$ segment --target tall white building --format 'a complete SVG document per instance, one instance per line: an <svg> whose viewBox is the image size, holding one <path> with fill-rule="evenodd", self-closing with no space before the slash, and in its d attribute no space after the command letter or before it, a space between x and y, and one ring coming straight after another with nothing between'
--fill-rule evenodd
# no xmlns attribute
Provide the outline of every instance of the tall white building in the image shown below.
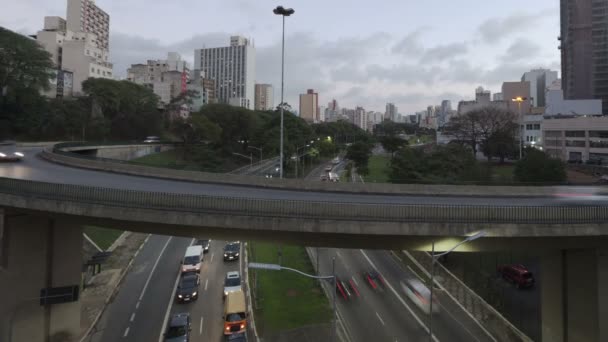
<svg viewBox="0 0 608 342"><path fill-rule="evenodd" d="M246 38L238 36L232 36L230 39L230 46L224 47L196 49L194 52L194 69L201 70L205 77L214 80L216 95L220 103L228 103L241 106L249 109L253 109L255 104L255 49Z"/></svg>
<svg viewBox="0 0 608 342"><path fill-rule="evenodd" d="M355 111L354 120L354 124L360 128L364 130L368 130L368 117L367 113L364 108L360 107L356 107Z"/></svg>
<svg viewBox="0 0 608 342"><path fill-rule="evenodd" d="M532 100L531 104L535 107L543 107L546 105L545 92L548 87L556 80L558 79L558 75L557 71L553 71L546 69L534 69L528 72L527 72L522 75L521 81L528 81L530 84L530 94L529 96Z"/></svg>
<svg viewBox="0 0 608 342"><path fill-rule="evenodd" d="M263 111L270 110L274 110L274 105L273 88L271 84L255 84L255 105L254 109Z"/></svg>
<svg viewBox="0 0 608 342"><path fill-rule="evenodd" d="M56 78L51 81L52 89L44 94L51 97L68 96L66 82L69 78L74 95L80 95L82 91L82 82L90 77L97 78L113 78L113 65L108 61L109 53L109 15L98 7L91 0L67 0L67 21L60 17L44 17L44 29L36 34L36 41L51 54L56 70Z"/></svg>

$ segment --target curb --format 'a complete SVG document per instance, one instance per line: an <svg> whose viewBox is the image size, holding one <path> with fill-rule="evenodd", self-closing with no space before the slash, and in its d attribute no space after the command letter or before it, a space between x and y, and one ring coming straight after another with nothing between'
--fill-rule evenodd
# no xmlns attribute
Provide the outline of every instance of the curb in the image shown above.
<svg viewBox="0 0 608 342"><path fill-rule="evenodd" d="M248 254L247 249L248 243L244 242L243 246L244 252L244 264L243 271L246 284L246 289L247 307L250 314L250 326L252 327L252 331L254 336L254 341L259 342L260 340L255 323L254 317L254 313L252 305L252 298L249 281L248 274L249 276L248 267Z"/></svg>
<svg viewBox="0 0 608 342"><path fill-rule="evenodd" d="M87 339L105 311L112 298L116 293L124 278L128 272L134 260L137 256L143 247L147 242L151 235L152 234L148 234L144 241L143 241L139 247L131 257L130 261L124 269L114 287L107 296L102 309L101 310L94 319L93 321L82 337L77 341L83 342Z"/></svg>

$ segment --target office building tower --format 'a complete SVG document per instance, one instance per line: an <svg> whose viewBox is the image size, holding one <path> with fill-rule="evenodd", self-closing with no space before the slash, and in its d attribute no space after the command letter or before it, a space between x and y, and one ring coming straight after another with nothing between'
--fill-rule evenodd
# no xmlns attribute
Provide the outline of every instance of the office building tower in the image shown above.
<svg viewBox="0 0 608 342"><path fill-rule="evenodd" d="M216 95L220 103L227 103L244 107L244 108L253 109L255 105L255 48L250 43L248 39L240 36L234 36L230 38L230 46L224 47L208 48L196 49L194 53L194 69L201 70L205 77L214 80Z"/></svg>
<svg viewBox="0 0 608 342"><path fill-rule="evenodd" d="M299 111L300 117L310 123L319 122L318 105L318 94L312 89L308 89L306 94L300 94Z"/></svg>
<svg viewBox="0 0 608 342"><path fill-rule="evenodd" d="M255 84L255 107L254 105L255 110L259 110L263 111L272 110L274 109L273 88L271 84Z"/></svg>
<svg viewBox="0 0 608 342"><path fill-rule="evenodd" d="M392 103L387 103L386 106L385 115L385 119L388 120L395 122L397 117L397 107Z"/></svg>
<svg viewBox="0 0 608 342"><path fill-rule="evenodd" d="M528 81L530 84L530 93L528 97L530 99L532 106L537 107L544 107L546 102L545 97L545 91L554 81L558 79L558 75L557 71L553 71L545 69L534 69L528 72L527 72L522 75L521 81Z"/></svg>

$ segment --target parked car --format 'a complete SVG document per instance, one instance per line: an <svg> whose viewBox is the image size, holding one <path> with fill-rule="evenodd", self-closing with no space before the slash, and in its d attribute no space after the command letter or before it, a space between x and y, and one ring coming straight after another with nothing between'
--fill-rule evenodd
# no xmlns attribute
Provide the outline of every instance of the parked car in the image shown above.
<svg viewBox="0 0 608 342"><path fill-rule="evenodd" d="M198 273L194 273L190 272L182 275L179 281L178 286L176 290L176 299L179 303L183 303L193 301L198 299L198 295L200 282L200 278Z"/></svg>
<svg viewBox="0 0 608 342"><path fill-rule="evenodd" d="M240 242L229 242L229 243L225 245L223 255L224 261L229 261L236 260L239 258L240 250Z"/></svg>
<svg viewBox="0 0 608 342"><path fill-rule="evenodd" d="M164 334L163 334L165 342L190 342L191 321L189 313L181 313L173 315L170 319L166 330Z"/></svg>
<svg viewBox="0 0 608 342"><path fill-rule="evenodd" d="M514 264L512 265L502 265L498 266L498 271L501 276L507 281L513 283L517 288L532 287L535 282L533 275L524 265L518 264Z"/></svg>
<svg viewBox="0 0 608 342"><path fill-rule="evenodd" d="M227 272L224 282L224 288L223 297L225 298L229 293L237 291L242 291L241 282L241 278L239 272L235 271L230 271L232 272Z"/></svg>
<svg viewBox="0 0 608 342"><path fill-rule="evenodd" d="M196 241L195 245L201 246L203 248L203 252L205 253L209 252L210 240L206 239L200 239Z"/></svg>
<svg viewBox="0 0 608 342"><path fill-rule="evenodd" d="M22 152L18 152L6 153L0 152L0 162L16 162L20 161L24 158L24 154Z"/></svg>

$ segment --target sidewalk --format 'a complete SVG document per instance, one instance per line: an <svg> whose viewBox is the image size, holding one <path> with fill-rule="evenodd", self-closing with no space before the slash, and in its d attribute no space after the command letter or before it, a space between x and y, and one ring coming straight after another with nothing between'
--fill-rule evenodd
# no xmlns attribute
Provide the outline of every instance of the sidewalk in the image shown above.
<svg viewBox="0 0 608 342"><path fill-rule="evenodd" d="M121 238L122 242L114 246L113 253L106 263L102 265L102 271L98 274L93 276L82 291L80 300L81 304L81 332L78 341L86 341L95 324L105 309L106 305L112 300L122 279L127 272L133 260L148 238L149 234L133 233L126 232Z"/></svg>

